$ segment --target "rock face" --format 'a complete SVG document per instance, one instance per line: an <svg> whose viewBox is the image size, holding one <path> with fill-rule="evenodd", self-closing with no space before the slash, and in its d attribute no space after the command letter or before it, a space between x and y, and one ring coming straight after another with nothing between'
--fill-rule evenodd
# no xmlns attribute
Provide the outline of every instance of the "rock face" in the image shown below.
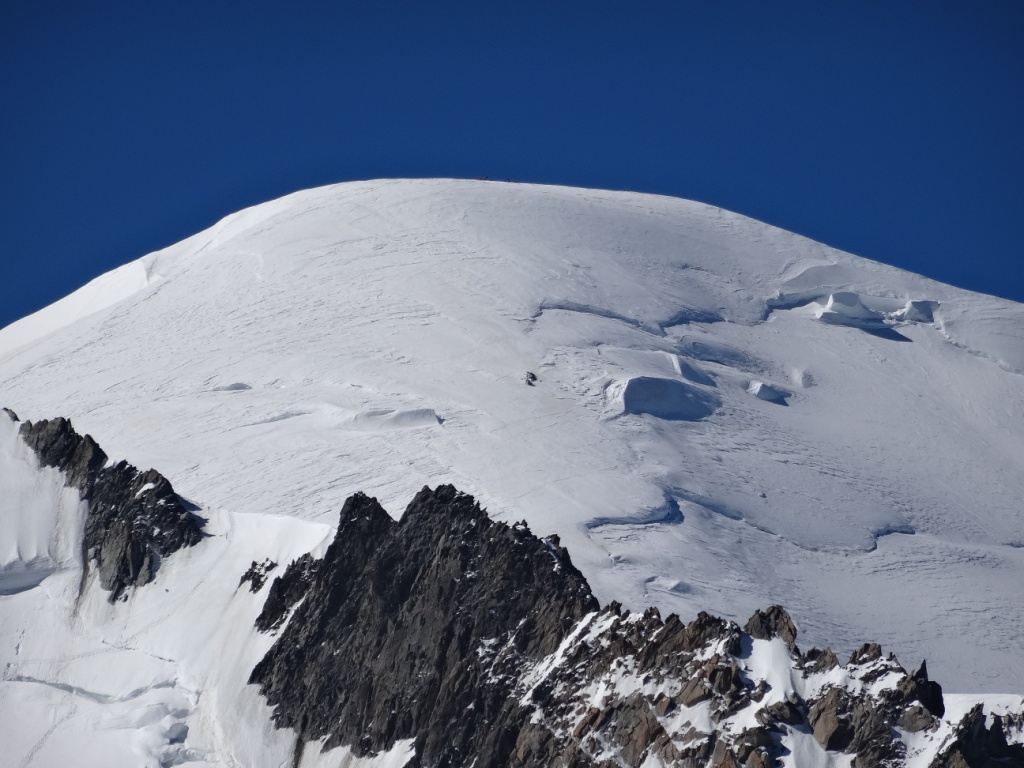
<svg viewBox="0 0 1024 768"><path fill-rule="evenodd" d="M277 564L268 558L261 563L253 561L250 567L239 580L239 586L245 583L249 583L249 588L252 593L257 593L263 586L266 582L267 577L270 572L276 568Z"/></svg>
<svg viewBox="0 0 1024 768"><path fill-rule="evenodd" d="M307 742L320 740L324 749L345 745L362 757L386 751L401 740L413 739L416 768L487 766L586 768L656 766L768 768L793 751L793 739L814 739L825 751L850 755L855 768L902 765L908 753L897 728L936 740L934 766L1017 765L1018 746L1006 743L1001 722L986 729L984 716L961 724L952 747L941 730L942 688L928 680L925 665L912 676L875 644L863 645L844 668L829 649L798 652L796 625L780 605L755 613L743 631L734 623L702 613L688 624L652 609L633 615L614 602L602 610L556 537L541 541L522 524L510 526L491 521L470 497L444 486L420 492L397 523L373 499L358 493L345 503L336 537L322 560L303 555L272 582L257 628L281 634L250 677L273 707L275 725L297 731L296 765ZM792 689L776 691L755 673L753 644L776 643L809 694L804 700Z"/></svg>
<svg viewBox="0 0 1024 768"><path fill-rule="evenodd" d="M182 548L196 545L202 539L201 520L186 509L167 479L152 469L143 472L123 461L108 467L106 455L92 437L79 435L65 417L35 422L24 421L19 429L21 438L33 449L42 465L57 468L63 472L68 485L77 489L88 504L82 547L85 574L94 564L102 587L110 592L111 603L124 596L128 587L144 585L154 578L161 559Z"/></svg>
<svg viewBox="0 0 1024 768"><path fill-rule="evenodd" d="M943 717L945 710L941 685L934 681L929 680L927 670L926 662L922 661L920 668L913 676L908 676L900 685L900 689L907 701L911 702L915 701L920 702L923 708L936 717Z"/></svg>
<svg viewBox="0 0 1024 768"><path fill-rule="evenodd" d="M396 523L374 499L359 493L346 500L335 537L322 558L302 554L264 589L279 565L270 559L254 560L238 581L238 597L264 602L254 627L276 639L249 677L273 708L273 723L296 732L295 767L310 741L327 750L345 745L357 756L374 756L410 740L414 749L409 768L669 768L770 768L801 760L865 768L1024 768L1024 710L1005 702L987 710L980 704L958 720L943 720L947 703L924 663L911 675L874 642L859 647L844 666L830 649L799 652L796 624L781 605L758 611L743 625L704 613L687 623L652 609L632 614L614 602L602 609L556 536L539 540L523 522L511 526L491 520L473 499L450 486L422 489ZM202 540L201 521L188 510L166 479L154 470L142 472L124 462L111 466L95 441L61 418L20 425L19 434L44 466L55 467L87 503L82 539L83 587L93 569L112 602L152 580L163 558Z"/></svg>
<svg viewBox="0 0 1024 768"><path fill-rule="evenodd" d="M941 685L929 680L925 663L912 675L908 674L891 655L886 659L879 644L867 643L853 653L846 670L861 686L881 684L876 695L856 694L842 687L826 685L819 697L811 703L808 713L808 723L816 740L825 749L854 755L853 766L857 768L899 764L906 755L905 745L894 735L897 727L911 733L937 730L944 708ZM816 652L819 662L823 652Z"/></svg>
<svg viewBox="0 0 1024 768"><path fill-rule="evenodd" d="M1020 716L993 716L991 726L986 727L986 718L980 703L964 716L955 730L948 746L928 768L997 768L1003 766L1024 766L1024 747L1020 743L1008 744L1006 737L1006 726L1014 726L1018 733L1023 724Z"/></svg>
<svg viewBox="0 0 1024 768"><path fill-rule="evenodd" d="M791 650L796 650L796 643L797 629L790 616L781 606L773 605L766 611L757 611L748 621L744 629L752 638L768 640L780 636Z"/></svg>
<svg viewBox="0 0 1024 768"><path fill-rule="evenodd" d="M843 751L853 739L854 731L849 714L850 705L848 697L843 690L832 688L812 705L808 717L808 721L815 738L824 749L831 751Z"/></svg>
<svg viewBox="0 0 1024 768"><path fill-rule="evenodd" d="M493 764L507 764L528 719L527 709L509 696L524 665L550 655L583 616L599 608L584 579L558 544L538 540L524 527L492 522L473 500L447 485L418 494L398 524L374 500L358 493L345 502L337 535L316 571L315 579L282 635L250 676L275 708L276 724L294 728L304 740L327 738L327 746L354 745L361 754L387 749L398 739L416 738L416 751L422 765L469 765L477 755L488 755Z"/></svg>

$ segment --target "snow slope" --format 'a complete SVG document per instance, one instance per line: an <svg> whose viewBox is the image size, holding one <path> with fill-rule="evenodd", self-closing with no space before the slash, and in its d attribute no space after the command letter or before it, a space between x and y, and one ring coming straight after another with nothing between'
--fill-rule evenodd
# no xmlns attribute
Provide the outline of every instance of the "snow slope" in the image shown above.
<svg viewBox="0 0 1024 768"><path fill-rule="evenodd" d="M239 585L238 577L254 558L273 557L285 562L307 551L320 552L333 532L326 526L279 517L212 512L203 545L174 554L161 566L158 583L141 588L142 599L110 604L93 576L80 600L76 598L82 573L78 549L85 507L76 490L65 487L59 470L40 467L34 453L18 438L18 424L0 412L0 510L5 548L0 573L0 738L3 742L5 766L85 766L256 765L285 764L292 753L292 738L268 726L269 709L245 680L272 640L256 633L252 625L263 601ZM43 570L46 578L15 578Z"/></svg>
<svg viewBox="0 0 1024 768"><path fill-rule="evenodd" d="M801 624L801 644L831 644L841 656L865 640L875 640L913 666L923 657L949 692L1023 691L1024 475L1024 306L932 282L703 204L648 195L472 181L427 180L358 182L302 192L233 215L205 232L116 271L47 309L0 331L0 402L30 420L65 414L114 456L158 469L213 520L230 520L235 535L253 536L280 516L312 521L315 536L296 522L275 533L295 555L321 537L348 493L364 489L396 515L421 486L449 482L477 496L495 518L526 519L537 534L558 533L601 599L691 616L701 609L743 621L755 608L781 602ZM18 594L0 605L6 622ZM41 587L61 589L59 572Z"/></svg>

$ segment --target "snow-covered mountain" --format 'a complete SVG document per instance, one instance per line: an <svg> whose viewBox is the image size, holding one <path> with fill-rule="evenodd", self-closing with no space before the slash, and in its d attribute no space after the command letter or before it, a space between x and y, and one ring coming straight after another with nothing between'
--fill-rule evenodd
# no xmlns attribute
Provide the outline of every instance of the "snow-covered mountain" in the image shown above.
<svg viewBox="0 0 1024 768"><path fill-rule="evenodd" d="M284 565L310 553L325 556L344 500L359 491L396 516L423 487L450 483L480 500L493 519L559 537L602 605L612 601L692 621L700 610L743 623L757 610L782 604L799 626L801 645L831 646L841 658L870 640L914 667L923 659L945 690L983 696L991 716L1020 710L1024 687L1024 306L961 290L838 251L708 205L648 195L458 180L358 182L298 193L233 215L199 235L111 272L41 312L0 330L0 401L24 421L66 416L110 455L160 474L122 470L114 507L134 510L169 480L207 536L196 543L185 528L170 536L173 545L143 545L104 576L101 542L169 541L167 523L154 522L160 498L142 512L150 539L88 530L91 491L25 441L24 422L0 417L0 726L17 764L48 765L89 743L97 765L120 764L111 755L143 755L154 764L276 765L294 755L294 733L273 728L267 701L246 681L279 637L253 628ZM754 646L737 646L744 681L768 680L763 653L779 660L774 675L789 676L803 661L777 644L751 660ZM931 760L980 697L946 698L947 717L918 755ZM822 682L770 683L778 705L788 694L813 707ZM790 741L788 765L828 764L817 741ZM238 582L252 563L280 564L252 591ZM381 753L377 764L400 764L413 748L405 741ZM108 603L110 584L125 582L124 600Z"/></svg>

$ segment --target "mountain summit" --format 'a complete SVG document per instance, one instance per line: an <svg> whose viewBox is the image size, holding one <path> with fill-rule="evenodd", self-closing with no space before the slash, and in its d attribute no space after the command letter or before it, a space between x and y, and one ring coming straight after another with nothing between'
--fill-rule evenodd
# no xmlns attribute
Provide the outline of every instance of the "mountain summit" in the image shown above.
<svg viewBox="0 0 1024 768"><path fill-rule="evenodd" d="M213 579L228 580L232 591L251 560L257 567L249 577L271 582L291 560L320 561L331 542L338 508L356 491L396 513L425 486L457 486L502 523L523 522L541 537L558 535L600 603L692 620L701 610L741 623L760 609L781 603L799 623L801 644L832 648L841 656L872 640L914 665L923 658L946 691L975 693L1024 691L1024 306L954 288L699 203L641 194L458 180L358 182L308 190L234 214L210 229L96 279L80 291L0 331L0 390L3 402L25 420L69 418L79 433L95 435L109 455L155 469L185 499L175 519L204 521L204 540L188 529L187 546L132 555L147 558L144 579L111 603L98 582L79 594L88 559L75 546L76 528L24 523L24 510L45 507L47 519L72 520L81 502L45 462L35 468L18 426L5 427L0 480L0 615L11 649L20 643L13 619L46 593L56 627L62 620L98 629L120 621L123 636L102 631L103 644L152 656L151 683L200 697L213 675L217 691L242 690L275 636L252 630L265 601L219 593L194 606L201 637L165 623ZM69 679L51 680L4 647L10 676L94 690ZM203 645L248 644L229 662L203 656ZM252 722L268 723L267 704L245 699ZM52 657L91 652L86 633ZM296 730L318 737L332 731L310 725Z"/></svg>

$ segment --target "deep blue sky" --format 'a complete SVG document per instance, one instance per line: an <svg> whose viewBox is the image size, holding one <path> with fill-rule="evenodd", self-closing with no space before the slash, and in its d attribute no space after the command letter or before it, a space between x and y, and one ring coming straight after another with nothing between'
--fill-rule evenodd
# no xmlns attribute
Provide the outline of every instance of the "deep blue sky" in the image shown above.
<svg viewBox="0 0 1024 768"><path fill-rule="evenodd" d="M0 0L0 326L57 299L98 274L196 232L230 212L298 189L352 179L403 176L487 177L652 192L698 199L749 215L842 248L959 285L1024 301L1024 9L1021 0L744 2L674 0L663 2L330 2L61 2Z"/></svg>

